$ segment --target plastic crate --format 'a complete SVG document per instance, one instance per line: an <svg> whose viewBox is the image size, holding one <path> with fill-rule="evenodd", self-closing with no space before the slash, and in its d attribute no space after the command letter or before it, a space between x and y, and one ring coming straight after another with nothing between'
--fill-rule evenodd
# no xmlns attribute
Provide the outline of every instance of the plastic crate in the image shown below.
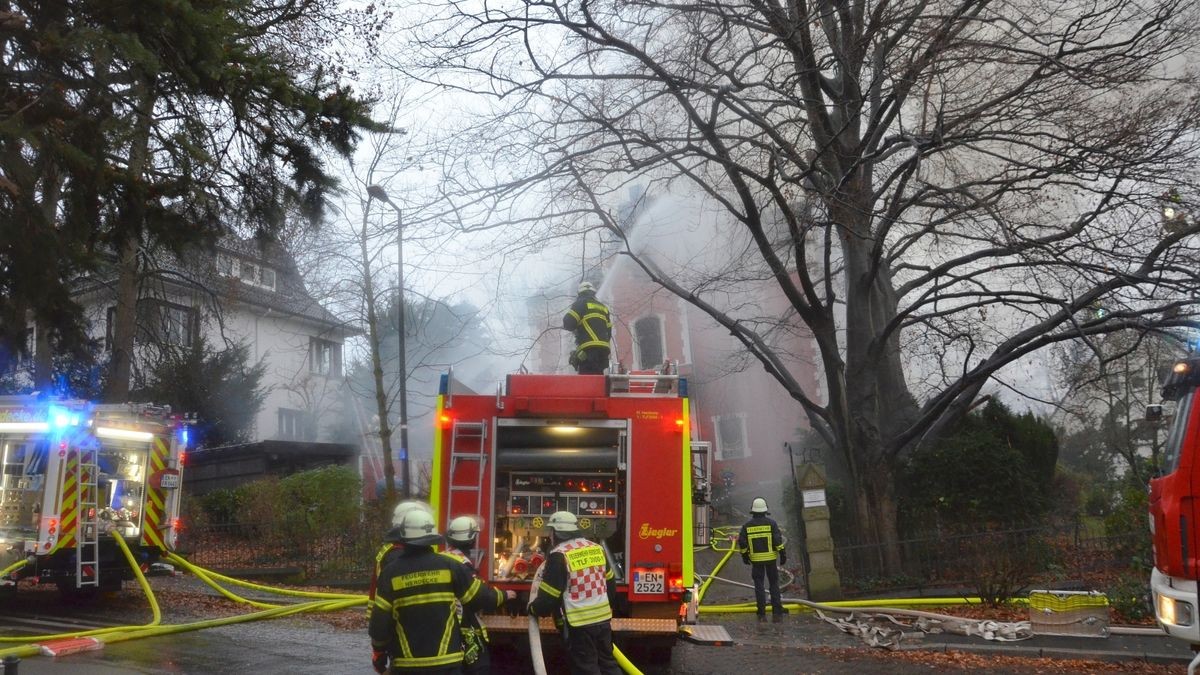
<svg viewBox="0 0 1200 675"><path fill-rule="evenodd" d="M1097 591L1069 591L1035 590L1029 593L1030 626L1033 632L1040 635L1057 635L1083 637L1109 637L1109 603L1105 594Z"/></svg>

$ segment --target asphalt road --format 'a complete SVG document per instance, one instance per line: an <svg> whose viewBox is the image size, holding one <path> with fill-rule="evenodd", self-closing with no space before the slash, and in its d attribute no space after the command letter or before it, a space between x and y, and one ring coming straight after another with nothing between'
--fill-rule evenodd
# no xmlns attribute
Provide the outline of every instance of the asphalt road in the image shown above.
<svg viewBox="0 0 1200 675"><path fill-rule="evenodd" d="M802 673L841 675L980 672L1003 674L1060 673L1097 673L1096 659L1121 661L1138 673L1185 673L1189 653L1186 646L1164 637L1131 639L1038 638L1018 643L994 643L975 638L928 636L911 640L907 645L922 652L890 652L871 648L809 614L788 615L781 623L758 623L752 614L704 615L703 621L726 625L735 643L724 647L680 643L662 664L664 653L628 653L648 675L667 673L683 675L736 675ZM101 650L62 657L33 657L18 665L21 674L206 673L371 673L364 619L353 613L349 627L337 627L317 618L288 618L227 626L108 645ZM16 600L0 600L0 635L61 632L78 623L97 625L146 622L148 610L138 590L129 588L96 606L62 607L52 591L21 592ZM200 585L191 578L154 579L166 625L195 621L200 603L185 603L171 593L195 592ZM497 654L496 673L530 673L528 654L516 650ZM750 591L729 583L713 590L713 602L737 602L749 598ZM734 566L723 574L736 581L745 572ZM1164 666L1135 669L1148 657ZM563 672L554 662L550 672Z"/></svg>

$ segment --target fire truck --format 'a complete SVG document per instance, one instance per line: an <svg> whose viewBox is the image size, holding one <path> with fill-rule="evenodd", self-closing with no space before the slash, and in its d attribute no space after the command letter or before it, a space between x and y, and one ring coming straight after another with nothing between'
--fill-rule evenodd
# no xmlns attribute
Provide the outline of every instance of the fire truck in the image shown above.
<svg viewBox="0 0 1200 675"><path fill-rule="evenodd" d="M112 534L118 533L145 569L174 547L178 532L181 478L189 432L188 421L165 407L141 404L95 405L79 400L51 400L28 397L0 397L0 571L25 561L0 582L7 585L24 578L55 584L67 596L87 596L101 590L115 590L134 575Z"/></svg>
<svg viewBox="0 0 1200 675"><path fill-rule="evenodd" d="M527 598L531 579L552 546L544 522L553 513L562 509L577 514L583 535L603 546L616 575L618 593L613 629L616 637L675 638L682 605L688 600L693 585L692 546L707 542L711 457L708 443L692 442L686 379L651 372L616 375L510 375L494 396L465 391L449 374L442 376L438 399L430 497L441 527L460 515L477 515L482 522L475 566L488 582ZM484 617L490 633L523 632L529 622L515 617Z"/></svg>

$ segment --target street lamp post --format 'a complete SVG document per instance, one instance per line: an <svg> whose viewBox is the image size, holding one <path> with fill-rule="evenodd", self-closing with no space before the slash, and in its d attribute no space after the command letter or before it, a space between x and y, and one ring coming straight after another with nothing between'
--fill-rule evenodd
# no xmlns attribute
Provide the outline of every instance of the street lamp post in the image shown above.
<svg viewBox="0 0 1200 675"><path fill-rule="evenodd" d="M396 211L398 267L397 280L398 355L400 450L399 455L402 480L402 497L409 500L412 496L409 467L409 457L407 406L406 334L405 314L403 257L403 223L401 210L389 197L385 190L380 185L370 185L367 189L369 196L386 203Z"/></svg>

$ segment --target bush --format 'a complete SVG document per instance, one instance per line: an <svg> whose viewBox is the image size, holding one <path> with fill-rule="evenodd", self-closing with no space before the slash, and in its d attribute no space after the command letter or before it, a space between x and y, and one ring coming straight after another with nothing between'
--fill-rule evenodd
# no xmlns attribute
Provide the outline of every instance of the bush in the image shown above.
<svg viewBox="0 0 1200 675"><path fill-rule="evenodd" d="M361 491L361 482L357 474L348 467L330 466L291 475L279 481L276 499L281 500L276 506L284 532L300 537L311 536L327 536L352 529L360 520L359 498Z"/></svg>
<svg viewBox="0 0 1200 675"><path fill-rule="evenodd" d="M947 541L941 554L943 560L952 561L948 570L952 577L966 580L986 606L993 607L1003 605L1031 586L1040 576L1060 563L1058 550L1043 532L993 532L980 535L971 535L958 540L951 539Z"/></svg>
<svg viewBox="0 0 1200 675"><path fill-rule="evenodd" d="M1127 573L1120 576L1116 582L1106 592L1110 605L1116 614L1117 621L1129 623L1140 623L1154 617L1151 601L1151 593L1149 585L1149 574Z"/></svg>
<svg viewBox="0 0 1200 675"><path fill-rule="evenodd" d="M902 512L904 522L919 523L927 519L923 514L932 513L941 522L954 526L977 526L981 524L1025 524L1038 522L1054 504L1054 477L1058 446L1052 429L1044 422L1028 414L1015 415L993 400L983 410L963 418L946 436L913 451L903 475Z"/></svg>
<svg viewBox="0 0 1200 675"><path fill-rule="evenodd" d="M1152 542L1148 529L1148 495L1144 485L1132 481L1123 486L1118 496L1119 500L1104 520L1106 534L1109 538L1121 564L1129 566L1131 570L1148 578L1153 563Z"/></svg>

